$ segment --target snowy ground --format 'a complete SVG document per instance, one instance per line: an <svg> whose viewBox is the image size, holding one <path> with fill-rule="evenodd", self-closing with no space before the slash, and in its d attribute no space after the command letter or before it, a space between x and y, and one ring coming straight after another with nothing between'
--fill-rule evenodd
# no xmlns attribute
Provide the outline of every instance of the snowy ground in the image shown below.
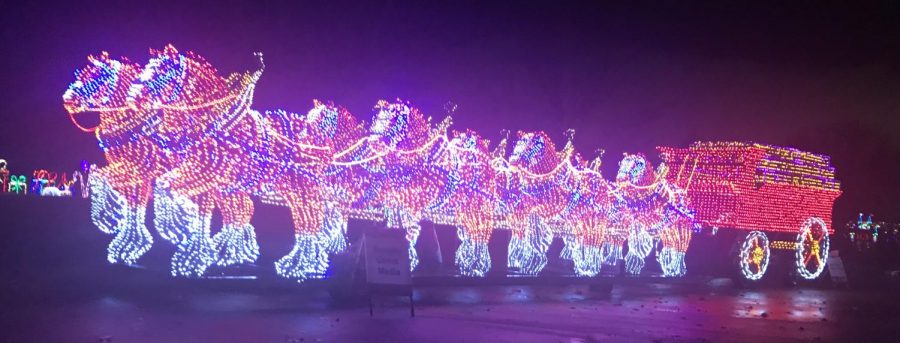
<svg viewBox="0 0 900 343"><path fill-rule="evenodd" d="M900 304L895 296L887 293L808 289L780 289L742 290L719 280L698 282L626 282L616 285L610 293L590 289L587 285L553 286L430 287L415 289L416 317L410 319L406 298L376 299L374 317L370 317L365 302L336 304L322 287L277 288L251 291L213 281L215 288L176 282L94 289L83 294L70 291L32 290L6 290L2 321L0 342L426 342L735 342L820 341L891 341L900 335Z"/></svg>

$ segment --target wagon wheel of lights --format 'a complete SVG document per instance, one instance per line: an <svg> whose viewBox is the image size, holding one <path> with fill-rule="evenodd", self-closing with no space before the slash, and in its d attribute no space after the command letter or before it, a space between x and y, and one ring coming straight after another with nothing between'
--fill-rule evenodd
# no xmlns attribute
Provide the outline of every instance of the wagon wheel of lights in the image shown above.
<svg viewBox="0 0 900 343"><path fill-rule="evenodd" d="M799 275L804 278L810 280L817 278L824 270L827 260L830 243L826 224L820 218L809 218L803 224L797 237L796 251L796 268Z"/></svg>
<svg viewBox="0 0 900 343"><path fill-rule="evenodd" d="M770 258L770 253L769 241L765 233L758 231L751 231L745 238L742 244L740 251L739 261L742 274L746 279L755 281L761 279L764 275L768 266Z"/></svg>

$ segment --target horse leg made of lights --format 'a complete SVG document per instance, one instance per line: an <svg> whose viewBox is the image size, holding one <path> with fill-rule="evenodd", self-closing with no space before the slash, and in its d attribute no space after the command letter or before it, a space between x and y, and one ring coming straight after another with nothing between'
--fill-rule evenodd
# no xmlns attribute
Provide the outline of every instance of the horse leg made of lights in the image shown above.
<svg viewBox="0 0 900 343"><path fill-rule="evenodd" d="M421 200L417 199L412 199L413 194L421 195L426 193L411 192L407 190L392 192L392 198L396 200L386 202L385 212L386 226L392 229L402 229L406 231L406 239L408 243L408 251L410 262L410 271L415 270L419 263L418 255L415 246L421 231L421 227L420 222L422 217L421 210L416 208L415 202Z"/></svg>
<svg viewBox="0 0 900 343"><path fill-rule="evenodd" d="M600 253L603 265L617 266L624 258L623 254L628 231L625 226L624 219L624 214L621 209L609 203L609 207L601 212L606 222L604 230L604 235L603 240L600 246ZM616 200L613 196L607 193L607 200L611 202Z"/></svg>
<svg viewBox="0 0 900 343"><path fill-rule="evenodd" d="M562 200L557 196L538 197L526 194L528 214L524 218L522 234L516 242L520 247L516 249L521 255L520 272L530 275L538 275L548 263L547 253L554 238L554 234L549 224L552 216L557 216L561 210ZM576 240L580 238L573 236L572 244L577 244ZM542 213L551 213L551 218L540 214ZM572 247L573 251L579 248Z"/></svg>
<svg viewBox="0 0 900 343"><path fill-rule="evenodd" d="M686 272L685 255L691 239L692 231L689 225L683 222L679 222L672 225L660 233L660 241L662 248L657 253L657 260L662 270L664 276L670 277L677 276L683 276Z"/></svg>
<svg viewBox="0 0 900 343"><path fill-rule="evenodd" d="M463 198L463 210L458 211L456 217L461 226L456 229L460 243L455 255L455 262L461 275L481 277L485 276L491 267L491 260L488 246L494 226L494 211L496 206L492 200L480 195L474 195Z"/></svg>
<svg viewBox="0 0 900 343"><path fill-rule="evenodd" d="M217 255L210 237L211 229L210 224L215 202L209 194L194 196L191 202L198 208L195 216L190 217L191 222L187 224L189 228L184 240L176 244L176 251L171 260L171 274L175 276L198 277L205 275L207 269L217 261Z"/></svg>
<svg viewBox="0 0 900 343"><path fill-rule="evenodd" d="M153 189L154 207L154 226L161 237L177 246L186 241L190 233L190 229L195 223L199 223L200 213L200 209L196 199L191 199L185 195L173 194L170 180L176 176L171 173L168 173L155 180Z"/></svg>
<svg viewBox="0 0 900 343"><path fill-rule="evenodd" d="M504 191L503 202L500 207L504 212L511 235L508 245L507 262L507 267L511 272L529 275L537 275L545 264L540 253L540 243L536 247L534 238L542 237L534 233L541 228L535 226L536 215L530 212L532 207L528 203L529 199L525 197L519 188L516 175L507 173L504 177L507 181L514 180L504 184Z"/></svg>
<svg viewBox="0 0 900 343"><path fill-rule="evenodd" d="M494 218L497 207L495 199L482 194L476 194L472 193L461 193L457 195L460 205L455 214L456 220L459 225L457 229L457 235L460 240L460 245L455 254L455 263L461 275L480 277L485 276L491 267L491 259L488 245L495 226Z"/></svg>
<svg viewBox="0 0 900 343"><path fill-rule="evenodd" d="M663 219L664 223L659 234L661 248L657 253L657 259L664 276L683 276L686 272L685 255L690 244L692 233L692 225L693 213L687 209L685 203L684 192L666 181L662 181L664 191L668 196L662 198L666 200L662 205Z"/></svg>
<svg viewBox="0 0 900 343"><path fill-rule="evenodd" d="M599 249L599 252L601 256L602 263L606 265L614 266L624 259L623 252L627 235L621 233L625 231L625 230L611 226L606 229L607 233Z"/></svg>
<svg viewBox="0 0 900 343"><path fill-rule="evenodd" d="M547 260L546 251L553 237L549 229L542 225L540 217L523 204L519 202L507 215L507 220L511 236L508 246L507 265L511 272L529 275L537 275L546 266Z"/></svg>
<svg viewBox="0 0 900 343"><path fill-rule="evenodd" d="M627 239L628 251L625 257L626 265L626 271L630 274L640 274L647 256L652 252L658 242L659 246L656 257L664 276L682 276L686 273L685 258L692 234L691 225L687 219L677 218L675 220L658 222L651 225L653 229L642 224L635 223L631 228Z"/></svg>
<svg viewBox="0 0 900 343"><path fill-rule="evenodd" d="M171 261L171 272L173 276L189 276L198 277L203 275L208 267L216 263L216 254L210 235L210 220L215 202L208 193L187 194L188 185L193 182L190 174L185 172L196 166L186 165L174 169L157 180L154 195L155 226L162 236L177 246Z"/></svg>
<svg viewBox="0 0 900 343"><path fill-rule="evenodd" d="M507 215L507 220L511 236L508 246L507 253L507 267L510 271L517 272L521 271L525 260L530 255L525 244L525 235L527 222L525 214L521 211L516 211Z"/></svg>
<svg viewBox="0 0 900 343"><path fill-rule="evenodd" d="M285 200L290 210L295 232L295 242L291 251L275 263L276 271L280 276L301 281L323 277L328 267L328 252L326 246L327 238L319 233L325 217L322 192L318 184L312 180L308 180L298 177L289 184L298 186L290 189L283 189L279 193Z"/></svg>
<svg viewBox="0 0 900 343"><path fill-rule="evenodd" d="M111 263L135 264L139 258L151 248L153 239L145 224L146 208L149 200L150 186L146 183L141 183L134 185L116 185L115 180L120 179L114 172L126 170L122 168L104 168L95 169L89 176L89 184L92 194L91 200L92 204L91 217L93 221L103 232L115 234L115 238L110 243L107 249L107 260Z"/></svg>
<svg viewBox="0 0 900 343"><path fill-rule="evenodd" d="M601 252L601 247L604 242L606 226L605 219L596 213L584 213L581 220L575 221L575 225L576 233L572 242L572 259L576 275L581 276L596 276L600 272L603 262L603 256Z"/></svg>
<svg viewBox="0 0 900 343"><path fill-rule="evenodd" d="M579 253L575 250L579 249L580 240L578 236L574 233L570 234L568 233L560 235L563 241L563 247L559 255L560 259L569 261L573 261L579 257L575 255Z"/></svg>
<svg viewBox="0 0 900 343"><path fill-rule="evenodd" d="M348 248L349 244L346 237L347 231L348 221L337 201L326 201L324 204L324 216L321 229L322 243L327 254L337 254L343 252Z"/></svg>
<svg viewBox="0 0 900 343"><path fill-rule="evenodd" d="M573 247L573 260L574 271L577 276L593 277L599 274L602 266L602 257L600 253L600 247L598 246L582 243L577 243Z"/></svg>
<svg viewBox="0 0 900 343"><path fill-rule="evenodd" d="M553 235L549 227L545 224L540 216L533 212L529 212L527 215L511 216L510 226L512 227L512 237L509 244L508 266L512 271L528 275L536 275L540 273L547 264L548 260L547 255L547 251L553 238Z"/></svg>
<svg viewBox="0 0 900 343"><path fill-rule="evenodd" d="M627 273L635 275L640 274L645 264L645 260L658 244L660 249L657 253L657 261L661 266L664 276L679 276L685 273L684 256L691 237L690 225L679 216L670 211L669 205L664 202L652 201L650 208L633 212L632 216L641 216L642 220L635 217L630 221L630 228L627 241L628 247L628 252L625 257Z"/></svg>
<svg viewBox="0 0 900 343"><path fill-rule="evenodd" d="M652 251L654 241L654 237L650 235L646 227L639 225L631 225L627 239L627 245L628 249L625 256L626 272L633 275L640 274L645 264L645 259Z"/></svg>
<svg viewBox="0 0 900 343"><path fill-rule="evenodd" d="M525 238L533 254L531 266L526 268L529 274L536 275L546 267L548 260L547 253L554 237L551 229L540 215L534 213L529 216L528 224Z"/></svg>
<svg viewBox="0 0 900 343"><path fill-rule="evenodd" d="M216 265L224 267L239 264L256 262L260 252L256 237L255 230L250 220L254 211L254 204L249 194L238 192L225 193L220 191L213 199L221 210L223 226L221 230L213 236L212 242L217 255Z"/></svg>
<svg viewBox="0 0 900 343"><path fill-rule="evenodd" d="M255 208L249 194L238 192L227 193L211 191L193 196L184 195L177 191L173 191L171 183L174 176L170 174L160 178L154 191L155 226L161 235L176 246L176 254L172 259L172 274L178 276L202 276L210 265L226 266L255 262L259 254L254 227L249 223ZM210 239L210 223L213 212L216 208L220 209L223 227Z"/></svg>
<svg viewBox="0 0 900 343"><path fill-rule="evenodd" d="M687 272L684 258L689 245L692 233L690 218L675 210L667 203L659 203L657 208L651 211L663 213L659 219L648 222L635 220L630 221L630 227L627 239L628 251L625 257L626 271L630 274L639 274L643 268L646 257L652 252L655 245L659 242L659 249L655 254L664 276L682 276Z"/></svg>
<svg viewBox="0 0 900 343"><path fill-rule="evenodd" d="M113 234L119 231L126 224L123 220L128 206L127 202L124 196L110 185L108 177L105 176L106 168L95 168L88 178L88 186L92 195L90 199L91 203L91 219L95 226L99 228L103 233L109 234Z"/></svg>
<svg viewBox="0 0 900 343"><path fill-rule="evenodd" d="M488 246L491 230L472 229L471 227L457 227L457 236L460 240L460 244L455 254L455 263L460 274L467 276L484 277L491 268L491 259Z"/></svg>

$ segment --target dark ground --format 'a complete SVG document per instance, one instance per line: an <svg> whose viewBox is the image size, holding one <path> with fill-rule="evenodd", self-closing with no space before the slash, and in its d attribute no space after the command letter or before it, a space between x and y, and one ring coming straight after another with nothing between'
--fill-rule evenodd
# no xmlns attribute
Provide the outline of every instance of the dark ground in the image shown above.
<svg viewBox="0 0 900 343"><path fill-rule="evenodd" d="M4 196L0 198L0 210L6 221L6 237L0 250L4 278L0 282L0 342L359 342L363 341L412 342L667 342L886 341L895 341L900 335L900 303L896 289L881 285L840 289L825 283L790 285L780 282L749 288L734 284L728 279L693 274L685 279L666 280L651 278L606 278L594 284L568 284L564 278L550 276L539 284L525 279L517 285L484 282L476 286L465 286L465 280L453 279L454 286L435 286L434 278L415 289L416 317L410 319L405 298L377 299L374 317L370 318L364 301L335 301L329 294L329 285L319 282L296 285L265 277L258 280L177 280L165 276L166 244L159 239L147 259L147 270L108 265L103 258L108 237L87 224L87 202L71 199L10 198ZM277 257L280 246L271 247L280 236L268 237L261 228L261 246ZM264 256L254 273L269 274L270 256ZM277 210L259 208L262 215L271 210L279 218ZM612 282L612 291L603 291Z"/></svg>

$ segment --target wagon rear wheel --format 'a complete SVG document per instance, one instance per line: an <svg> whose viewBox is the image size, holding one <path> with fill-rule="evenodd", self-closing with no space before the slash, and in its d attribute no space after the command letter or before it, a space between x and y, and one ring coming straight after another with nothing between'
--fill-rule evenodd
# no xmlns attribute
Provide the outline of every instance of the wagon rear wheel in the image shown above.
<svg viewBox="0 0 900 343"><path fill-rule="evenodd" d="M765 233L758 231L752 231L744 238L739 251L739 266L742 274L745 279L752 281L760 280L764 275L767 269L771 255L771 251L769 245L769 241Z"/></svg>
<svg viewBox="0 0 900 343"><path fill-rule="evenodd" d="M830 242L826 224L819 218L812 217L806 220L799 231L796 242L795 252L796 272L803 278L809 280L815 279L821 275L825 268L829 251Z"/></svg>

